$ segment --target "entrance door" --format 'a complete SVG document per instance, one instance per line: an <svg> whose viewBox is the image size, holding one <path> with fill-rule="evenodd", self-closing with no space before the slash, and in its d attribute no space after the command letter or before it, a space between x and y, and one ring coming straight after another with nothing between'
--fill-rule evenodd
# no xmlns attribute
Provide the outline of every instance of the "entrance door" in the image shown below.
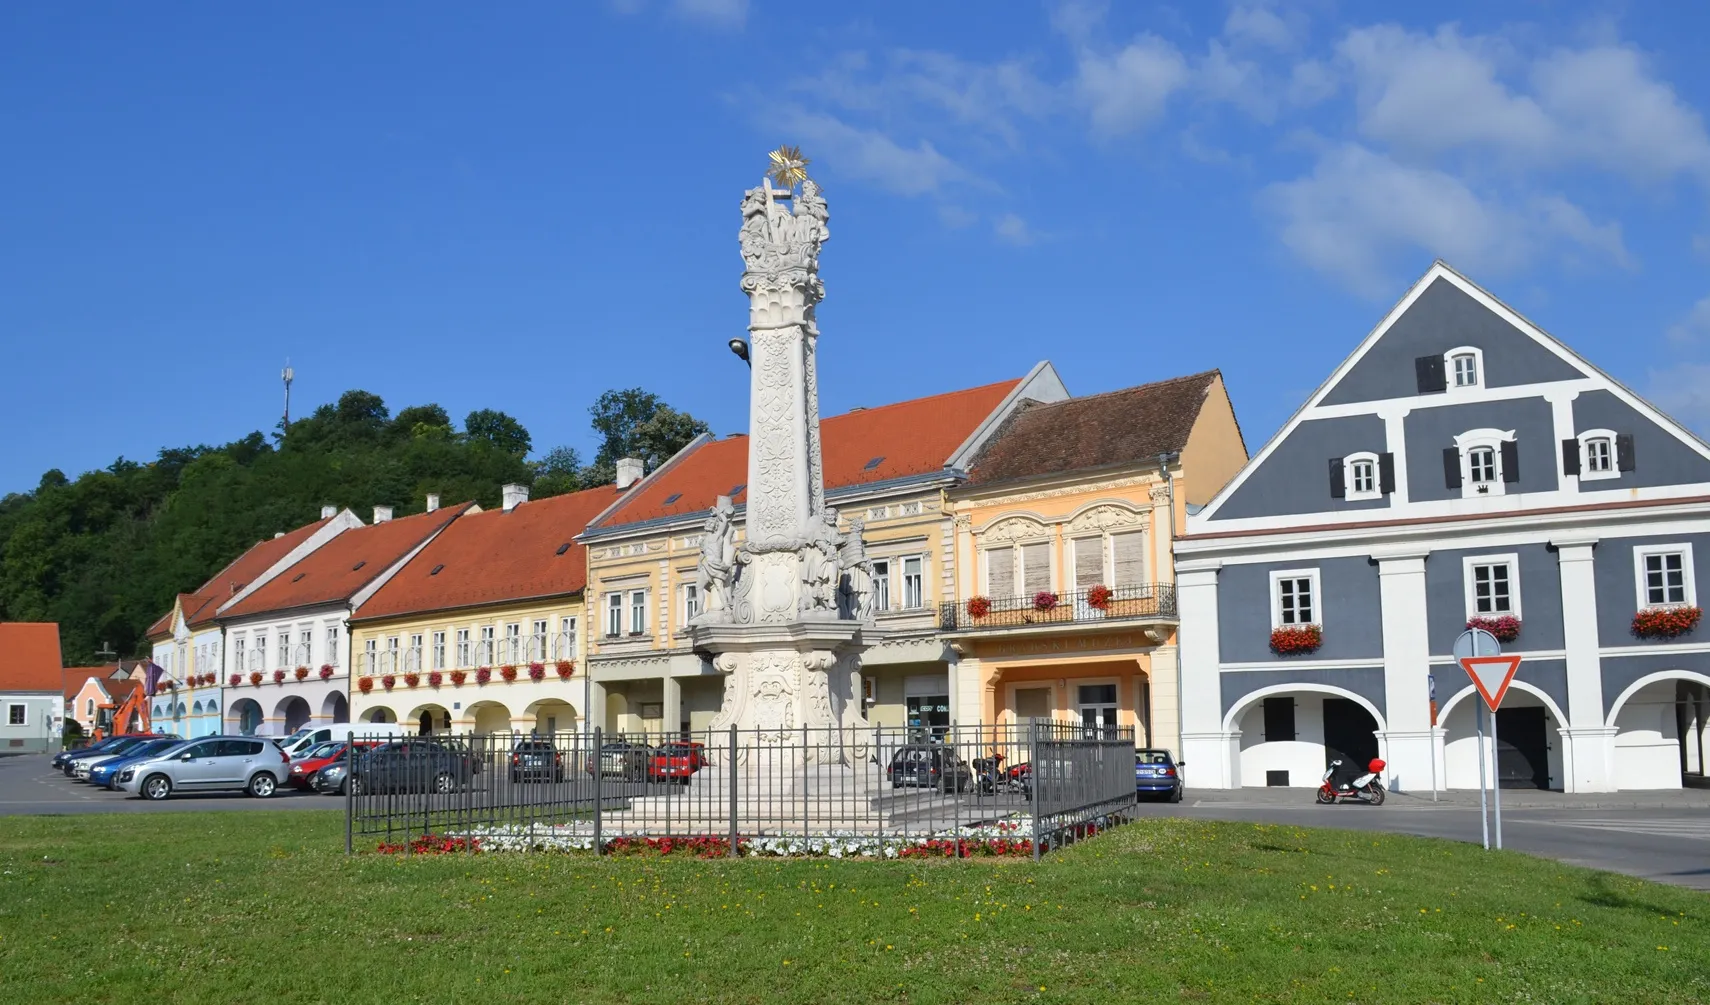
<svg viewBox="0 0 1710 1005"><path fill-rule="evenodd" d="M1081 685L1077 687L1077 705L1082 725L1088 727L1114 730L1117 724L1117 686L1113 684Z"/></svg>
<svg viewBox="0 0 1710 1005"><path fill-rule="evenodd" d="M1323 700L1324 738L1327 768L1331 760L1342 759L1346 767L1364 769L1367 764L1378 756L1379 748L1375 733L1377 725L1371 714L1360 704L1349 699L1331 697Z"/></svg>
<svg viewBox="0 0 1710 1005"><path fill-rule="evenodd" d="M911 734L941 736L947 731L950 723L948 695L924 695L906 697L907 724Z"/></svg>
<svg viewBox="0 0 1710 1005"><path fill-rule="evenodd" d="M1500 708L1496 713L1497 746L1496 755L1498 784L1506 788L1531 788L1544 789L1549 787L1547 728L1544 709L1540 707Z"/></svg>

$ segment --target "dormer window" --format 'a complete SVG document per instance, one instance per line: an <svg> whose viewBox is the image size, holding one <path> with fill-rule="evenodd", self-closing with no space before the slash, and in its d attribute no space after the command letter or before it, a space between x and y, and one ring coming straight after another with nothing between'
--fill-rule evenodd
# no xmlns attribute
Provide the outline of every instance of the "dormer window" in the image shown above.
<svg viewBox="0 0 1710 1005"><path fill-rule="evenodd" d="M1585 462L1583 471L1587 473L1606 473L1614 470L1612 440L1606 437L1596 437L1585 440Z"/></svg>
<svg viewBox="0 0 1710 1005"><path fill-rule="evenodd" d="M1360 459L1349 462L1350 480L1350 494L1363 495L1369 495L1376 492L1376 466L1374 461L1369 459Z"/></svg>
<svg viewBox="0 0 1710 1005"><path fill-rule="evenodd" d="M1471 354L1461 354L1451 357L1451 362L1454 381L1454 386L1459 387L1475 386L1478 382L1478 363L1476 357Z"/></svg>
<svg viewBox="0 0 1710 1005"><path fill-rule="evenodd" d="M1484 386L1484 363L1482 350L1473 346L1460 346L1446 351L1442 357L1445 388L1450 394L1461 393Z"/></svg>
<svg viewBox="0 0 1710 1005"><path fill-rule="evenodd" d="M1468 451L1469 480L1481 488L1481 491L1488 491L1488 485L1497 481L1496 451L1490 447L1478 447Z"/></svg>
<svg viewBox="0 0 1710 1005"><path fill-rule="evenodd" d="M1393 454L1364 451L1330 460L1330 495L1334 498L1352 501L1377 500L1395 491L1395 478Z"/></svg>
<svg viewBox="0 0 1710 1005"><path fill-rule="evenodd" d="M1582 432L1574 439L1563 441L1562 459L1565 474L1578 476L1581 482L1620 478L1620 473L1634 470L1633 441L1631 435L1619 434L1607 429L1590 429Z"/></svg>
<svg viewBox="0 0 1710 1005"><path fill-rule="evenodd" d="M1519 465L1517 445L1514 430L1478 429L1463 433L1455 438L1455 446L1444 449L1445 484L1451 489L1460 488L1463 498L1504 494L1506 484L1519 482Z"/></svg>

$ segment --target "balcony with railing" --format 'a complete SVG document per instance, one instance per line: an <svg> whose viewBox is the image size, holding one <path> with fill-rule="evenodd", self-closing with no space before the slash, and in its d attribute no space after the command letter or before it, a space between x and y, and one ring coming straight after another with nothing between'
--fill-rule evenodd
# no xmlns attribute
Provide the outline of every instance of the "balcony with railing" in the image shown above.
<svg viewBox="0 0 1710 1005"><path fill-rule="evenodd" d="M966 634L990 631L1038 630L1053 627L1095 627L1108 624L1173 623L1177 620L1175 584L1149 583L1114 587L1097 587L1069 592L1042 591L1033 595L1014 597L977 597L939 604L939 630Z"/></svg>

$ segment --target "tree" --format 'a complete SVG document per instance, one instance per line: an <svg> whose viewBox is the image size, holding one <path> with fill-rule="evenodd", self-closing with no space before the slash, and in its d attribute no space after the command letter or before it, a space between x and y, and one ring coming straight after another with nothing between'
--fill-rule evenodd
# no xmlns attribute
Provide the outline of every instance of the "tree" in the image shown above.
<svg viewBox="0 0 1710 1005"><path fill-rule="evenodd" d="M535 476L530 495L537 499L564 494L581 489L581 464L578 452L573 448L566 446L552 448L543 458L532 465Z"/></svg>
<svg viewBox="0 0 1710 1005"><path fill-rule="evenodd" d="M532 444L530 435L520 422L502 411L483 409L468 413L465 421L465 434L471 442L486 443L502 452L520 458L528 453Z"/></svg>
<svg viewBox="0 0 1710 1005"><path fill-rule="evenodd" d="M603 439L593 462L581 475L584 486L615 482L617 459L636 456L651 471L699 435L710 430L707 424L669 406L656 395L639 388L605 391L590 409L594 429Z"/></svg>
<svg viewBox="0 0 1710 1005"><path fill-rule="evenodd" d="M445 409L437 404L431 404L409 407L401 410L391 422L393 435L401 440L416 437L449 437L454 431L451 419Z"/></svg>

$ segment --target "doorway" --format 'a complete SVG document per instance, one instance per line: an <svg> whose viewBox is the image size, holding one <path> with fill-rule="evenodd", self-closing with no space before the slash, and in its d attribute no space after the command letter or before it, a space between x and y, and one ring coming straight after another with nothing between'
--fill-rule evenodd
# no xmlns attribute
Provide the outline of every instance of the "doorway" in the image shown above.
<svg viewBox="0 0 1710 1005"><path fill-rule="evenodd" d="M1544 708L1539 707L1500 708L1495 714L1497 735L1496 762L1498 784L1505 788L1528 788L1545 789L1549 787L1549 748Z"/></svg>
<svg viewBox="0 0 1710 1005"><path fill-rule="evenodd" d="M1374 718L1362 705L1350 699L1330 697L1323 700L1324 741L1326 768L1332 760L1342 759L1346 766L1363 768L1379 755L1379 745L1375 733L1378 727Z"/></svg>
<svg viewBox="0 0 1710 1005"><path fill-rule="evenodd" d="M940 737L947 732L950 723L948 695L921 695L907 697L905 701L907 724L911 735Z"/></svg>
<svg viewBox="0 0 1710 1005"><path fill-rule="evenodd" d="M1077 685L1077 708L1083 727L1114 731L1117 725L1117 686L1113 684Z"/></svg>

